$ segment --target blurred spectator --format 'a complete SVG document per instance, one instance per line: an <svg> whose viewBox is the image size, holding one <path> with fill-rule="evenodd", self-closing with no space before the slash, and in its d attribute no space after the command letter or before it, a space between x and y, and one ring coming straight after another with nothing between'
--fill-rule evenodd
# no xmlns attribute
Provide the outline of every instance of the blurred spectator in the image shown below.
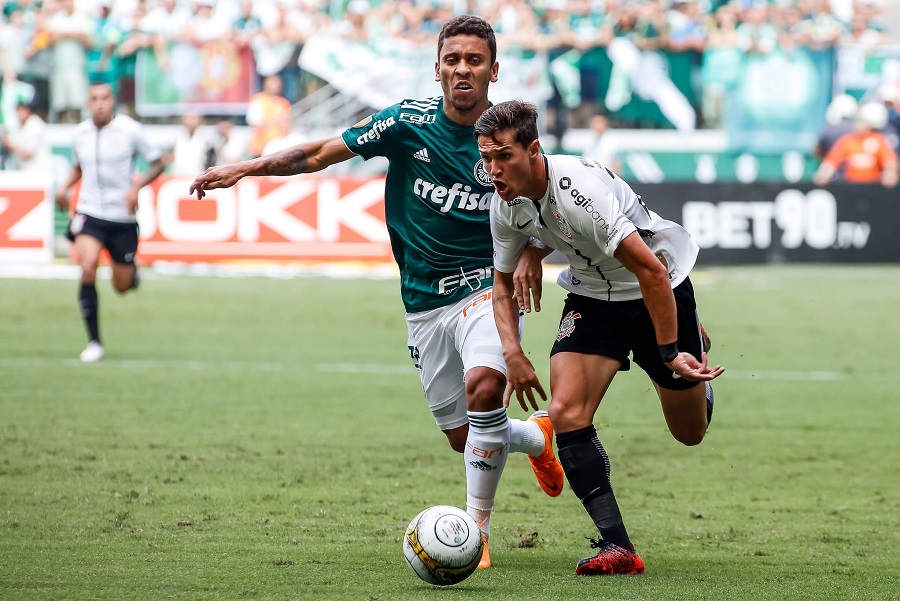
<svg viewBox="0 0 900 601"><path fill-rule="evenodd" d="M33 107L40 115L48 115L50 111L50 92L49 83L53 67L53 52L50 35L47 29L47 20L48 16L46 10L38 10L32 14L34 21L33 36L24 53L27 61L25 72L22 79L34 87L35 95Z"/></svg>
<svg viewBox="0 0 900 601"><path fill-rule="evenodd" d="M160 0L156 7L149 11L140 23L140 29L150 35L158 64L163 71L167 71L169 66L169 45L174 42L181 41L191 18L191 14L187 7L181 5L175 0Z"/></svg>
<svg viewBox="0 0 900 601"><path fill-rule="evenodd" d="M17 114L20 127L2 137L2 145L9 157L9 162L5 167L22 171L43 172L51 175L53 169L51 147L46 131L46 123L34 112L30 102L19 102L17 109Z"/></svg>
<svg viewBox="0 0 900 601"><path fill-rule="evenodd" d="M703 52L706 44L707 34L706 28L702 21L698 0L674 0L672 9L667 13L668 31L668 42L670 50L681 51L689 51Z"/></svg>
<svg viewBox="0 0 900 601"><path fill-rule="evenodd" d="M835 97L826 109L826 124L820 134L813 152L814 156L822 158L826 156L840 137L851 132L855 130L855 118L858 108L858 104L855 98L846 94L842 94ZM840 168L836 173L836 178L842 179L842 171Z"/></svg>
<svg viewBox="0 0 900 601"><path fill-rule="evenodd" d="M708 127L722 128L724 114L725 100L728 94L738 86L743 62L743 51L738 47L737 22L737 13L733 5L724 5L714 14L709 31L701 68L702 94L702 108L704 120Z"/></svg>
<svg viewBox="0 0 900 601"><path fill-rule="evenodd" d="M228 119L223 119L217 123L207 151L206 167L230 164L247 159L246 140L234 134L234 123Z"/></svg>
<svg viewBox="0 0 900 601"><path fill-rule="evenodd" d="M138 0L130 17L120 23L121 31L121 41L116 50L119 76L118 81L119 94L118 95L120 111L134 117L136 113L135 107L136 99L135 80L137 55L140 50L152 47L153 39L152 34L142 28L147 11L146 0Z"/></svg>
<svg viewBox="0 0 900 601"><path fill-rule="evenodd" d="M839 38L839 44L842 46L852 46L867 52L882 44L885 40L884 34L871 26L865 14L857 11L851 19L849 29L843 32Z"/></svg>
<svg viewBox="0 0 900 601"><path fill-rule="evenodd" d="M87 53L87 60L88 80L93 81L103 81L112 85L116 94L118 84L118 58L116 54L116 48L122 40L122 32L117 19L111 16L113 0L99 0L97 7L97 15L92 19L91 46Z"/></svg>
<svg viewBox="0 0 900 601"><path fill-rule="evenodd" d="M207 168L208 151L212 143L201 129L203 119L200 114L193 112L187 112L182 117L182 126L178 131L169 152L164 155L163 159L168 165L167 171L173 175L194 176L202 172Z"/></svg>
<svg viewBox="0 0 900 601"><path fill-rule="evenodd" d="M59 9L49 17L47 28L53 48L53 66L50 81L51 118L62 123L77 123L81 121L83 109L87 100L87 51L91 46L91 24L84 14L76 10L74 0L59 0Z"/></svg>
<svg viewBox="0 0 900 601"><path fill-rule="evenodd" d="M797 7L804 17L798 27L799 38L795 41L801 44L816 50L833 47L837 42L843 31L843 26L833 14L828 0L798 0Z"/></svg>
<svg viewBox="0 0 900 601"><path fill-rule="evenodd" d="M23 11L15 5L10 11L8 21L0 27L0 68L4 74L4 81L8 73L20 81L26 76L27 70L27 60L26 52L34 35L33 27L26 26Z"/></svg>
<svg viewBox="0 0 900 601"><path fill-rule="evenodd" d="M737 45L743 53L768 54L775 50L778 44L778 32L768 19L769 6L765 0L752 0L752 4L740 15L741 23L736 27L737 39Z"/></svg>
<svg viewBox="0 0 900 601"><path fill-rule="evenodd" d="M272 139L285 136L289 132L285 128L285 123L290 123L283 118L290 115L291 105L281 94L282 90L281 78L277 75L270 75L263 80L263 90L252 97L248 105L246 120L251 129L251 138L249 144L249 151L251 156L258 157L263 155L266 144Z"/></svg>
<svg viewBox="0 0 900 601"><path fill-rule="evenodd" d="M222 18L214 14L215 4L214 0L197 0L193 5L194 13L190 20L181 37L181 41L187 42L199 45L215 40L228 41L231 36L232 29L229 23Z"/></svg>
<svg viewBox="0 0 900 601"><path fill-rule="evenodd" d="M880 131L887 125L887 110L881 103L866 103L859 107L855 122L855 131L842 136L827 155L812 179L816 185L823 186L831 180L840 167L844 166L844 181L855 183L880 183L888 188L896 186L898 181L898 159L885 137Z"/></svg>
<svg viewBox="0 0 900 601"><path fill-rule="evenodd" d="M286 2L276 2L276 12L262 21L262 27L252 39L251 45L256 65L257 76L261 87L264 80L269 76L276 75L280 79L284 97L291 103L296 102L300 95L300 69L298 65L299 54L306 39L315 29L315 23L309 15Z"/></svg>
<svg viewBox="0 0 900 601"><path fill-rule="evenodd" d="M597 114L590 119L591 139L587 146L586 156L595 160L615 173L620 173L621 164L617 145L610 137L608 133L609 127L609 121L607 116L602 114Z"/></svg>

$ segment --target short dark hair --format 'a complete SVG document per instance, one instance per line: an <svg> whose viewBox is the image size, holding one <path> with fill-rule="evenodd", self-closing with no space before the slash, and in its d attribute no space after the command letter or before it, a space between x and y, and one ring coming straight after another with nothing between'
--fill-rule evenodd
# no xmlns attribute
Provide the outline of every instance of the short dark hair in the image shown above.
<svg viewBox="0 0 900 601"><path fill-rule="evenodd" d="M513 131L515 141L525 147L529 146L533 141L538 139L537 117L538 113L535 105L516 100L499 103L490 107L480 116L475 125L474 137L488 137L494 140L500 132Z"/></svg>
<svg viewBox="0 0 900 601"><path fill-rule="evenodd" d="M490 58L492 65L497 59L497 48L496 37L493 29L489 23L483 19L479 17L471 15L462 15L456 17L445 23L439 35L437 47L439 57L443 45L446 38L461 35L470 35L478 37L486 41L488 45L490 53Z"/></svg>

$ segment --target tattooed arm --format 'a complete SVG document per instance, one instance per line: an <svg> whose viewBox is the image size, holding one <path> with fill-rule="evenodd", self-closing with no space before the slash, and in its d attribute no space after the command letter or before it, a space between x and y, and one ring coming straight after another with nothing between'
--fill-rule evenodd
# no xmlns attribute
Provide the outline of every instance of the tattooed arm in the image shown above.
<svg viewBox="0 0 900 601"><path fill-rule="evenodd" d="M189 194L197 193L198 198L204 198L206 190L231 187L244 176L286 176L319 171L329 166L349 159L355 156L347 147L339 135L332 138L297 145L287 149L257 158L228 165L210 168L196 178L191 185Z"/></svg>

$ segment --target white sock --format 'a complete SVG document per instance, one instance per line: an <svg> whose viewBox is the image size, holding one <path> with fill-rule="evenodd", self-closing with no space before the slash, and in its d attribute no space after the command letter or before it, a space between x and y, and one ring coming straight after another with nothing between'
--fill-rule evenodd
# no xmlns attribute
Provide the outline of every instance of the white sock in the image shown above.
<svg viewBox="0 0 900 601"><path fill-rule="evenodd" d="M490 536L490 518L501 475L504 468L509 450L510 428L505 408L485 412L467 412L469 423L468 435L464 455L466 467L467 499L467 511L480 526L485 537Z"/></svg>
<svg viewBox="0 0 900 601"><path fill-rule="evenodd" d="M509 448L510 452L521 452L533 456L538 456L544 451L546 442L543 432L536 422L509 418L510 430L510 439Z"/></svg>

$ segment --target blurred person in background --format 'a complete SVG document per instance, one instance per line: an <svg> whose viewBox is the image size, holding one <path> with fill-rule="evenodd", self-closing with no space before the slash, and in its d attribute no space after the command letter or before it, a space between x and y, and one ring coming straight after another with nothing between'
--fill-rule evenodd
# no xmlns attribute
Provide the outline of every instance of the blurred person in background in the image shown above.
<svg viewBox="0 0 900 601"><path fill-rule="evenodd" d="M104 82L89 85L87 102L91 117L76 127L72 143L74 163L71 173L56 195L57 204L62 208L68 208L68 190L80 181L81 187L69 230L70 237L74 242L81 271L79 295L79 305L90 342L80 355L81 361L91 363L101 360L105 353L100 334L96 276L101 251L106 247L112 260L112 285L121 294L138 287L139 275L135 257L138 246L138 225L136 215L139 190L157 178L165 168L158 151L150 142L141 124L124 115L114 113L115 102L111 86ZM143 175L134 174L135 162L139 156L150 165Z"/></svg>
<svg viewBox="0 0 900 601"><path fill-rule="evenodd" d="M260 88L264 89L266 79L271 76L277 76L281 83L280 94L292 104L300 98L300 81L301 71L298 65L299 55L306 40L316 29L316 21L313 16L297 7L295 2L280 0L275 3L274 10L263 14L261 18L261 27L252 38L250 43L254 57Z"/></svg>
<svg viewBox="0 0 900 601"><path fill-rule="evenodd" d="M92 17L91 22L92 27L90 36L91 46L87 53L87 76L89 81L105 81L113 86L114 91L118 92L118 56L115 50L122 40L122 31L117 18L111 14L113 4L113 0L100 0L97 4L97 13Z"/></svg>
<svg viewBox="0 0 900 601"><path fill-rule="evenodd" d="M148 9L145 17L140 21L139 29L150 36L156 59L160 68L164 71L168 70L170 61L169 54L170 44L182 41L192 16L190 10L176 0L160 0L153 9Z"/></svg>
<svg viewBox="0 0 900 601"><path fill-rule="evenodd" d="M43 119L35 113L30 101L20 101L17 107L18 128L3 136L1 142L10 159L6 166L7 169L15 169L21 171L40 172L52 175L53 169L51 146L47 133L47 126Z"/></svg>
<svg viewBox="0 0 900 601"><path fill-rule="evenodd" d="M487 544L497 489L510 451L527 453L542 489L550 496L559 496L563 485L563 472L552 451L552 433L546 412L536 412L527 420L508 419L504 403L506 365L491 308L492 252L488 208L492 187L473 138L475 120L489 106L488 89L498 76L496 39L491 25L479 17L463 16L447 21L438 38L434 77L440 82L444 97L405 100L371 115L332 138L310 142L261 158L208 170L195 179L189 191L203 198L208 190L231 187L247 176L286 176L314 172L355 157L389 159L384 195L388 233L401 276L401 291L408 329L408 348L435 421L454 450L464 455L468 512L481 527L485 547L479 568L492 566ZM517 287L521 308L530 310L532 293L539 310L542 251L530 248Z"/></svg>
<svg viewBox="0 0 900 601"><path fill-rule="evenodd" d="M87 99L87 51L92 47L91 35L92 29L90 21L85 14L77 10L73 0L59 0L57 11L49 17L47 27L53 49L53 68L50 80L51 119L63 123L76 123L82 119L82 111Z"/></svg>
<svg viewBox="0 0 900 601"><path fill-rule="evenodd" d="M855 98L847 94L841 94L832 99L826 110L826 125L820 133L816 145L813 150L813 155L820 158L825 157L840 137L854 131L856 114L858 109L858 104ZM835 176L842 179L842 171L838 171Z"/></svg>
<svg viewBox="0 0 900 601"><path fill-rule="evenodd" d="M50 35L47 29L47 22L50 10L43 7L32 12L33 24L33 36L25 50L26 68L21 79L34 87L35 93L33 107L45 120L49 119L50 109L50 79L53 69L53 50Z"/></svg>
<svg viewBox="0 0 900 601"><path fill-rule="evenodd" d="M173 175L182 176L193 175L204 170L208 167L207 163L208 153L211 143L210 139L202 129L203 119L198 112L188 111L181 118L182 125L178 130L171 145L171 150L163 155L163 159L167 166L167 171Z"/></svg>
<svg viewBox="0 0 900 601"><path fill-rule="evenodd" d="M615 173L619 173L621 165L618 148L615 142L610 137L608 133L609 129L609 121L608 116L601 114L597 114L592 117L590 121L590 127L592 134L591 139L586 149L585 156L595 160Z"/></svg>
<svg viewBox="0 0 900 601"><path fill-rule="evenodd" d="M710 20L709 32L701 66L702 96L702 115L707 126L713 128L721 128L724 123L726 96L739 85L744 58L744 52L739 46L737 30L738 18L734 5L726 4L718 9Z"/></svg>
<svg viewBox="0 0 900 601"><path fill-rule="evenodd" d="M139 51L146 48L152 48L153 42L153 36L141 27L147 12L147 5L146 0L137 0L131 15L120 21L121 33L121 40L115 51L118 68L118 98L120 111L132 117L136 115L135 105L136 97L135 80L137 57Z"/></svg>
<svg viewBox="0 0 900 601"><path fill-rule="evenodd" d="M235 163L247 159L247 146L245 138L234 133L234 122L229 119L221 119L216 124L207 153L206 168Z"/></svg>
<svg viewBox="0 0 900 601"><path fill-rule="evenodd" d="M851 183L880 183L887 188L896 187L898 180L898 157L881 131L887 124L887 111L883 104L872 102L860 105L855 118L855 130L839 138L822 162L813 177L814 184L823 186L830 182L842 166L844 170L844 180Z"/></svg>
<svg viewBox="0 0 900 601"><path fill-rule="evenodd" d="M254 95L248 104L246 116L246 121L251 130L251 136L248 149L252 157L259 157L263 155L267 143L273 139L285 136L289 133L291 105L289 101L282 96L282 82L280 76L272 74L266 77L263 81L262 91Z"/></svg>

